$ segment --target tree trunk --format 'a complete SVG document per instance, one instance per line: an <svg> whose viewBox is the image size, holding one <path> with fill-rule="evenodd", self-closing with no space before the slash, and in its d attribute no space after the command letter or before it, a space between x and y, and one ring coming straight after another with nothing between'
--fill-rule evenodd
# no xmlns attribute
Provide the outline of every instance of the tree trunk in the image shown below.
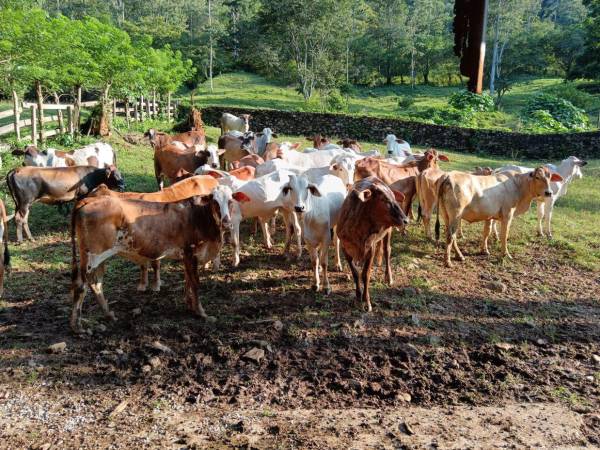
<svg viewBox="0 0 600 450"><path fill-rule="evenodd" d="M413 48L411 52L411 86L414 90L415 84L416 77L415 68L415 56L416 50Z"/></svg>
<svg viewBox="0 0 600 450"><path fill-rule="evenodd" d="M58 121L58 125L61 135L64 131L64 127L63 116L62 110L58 109L57 112ZM54 92L53 95L55 103L55 104L59 105L60 103L60 98L57 92Z"/></svg>
<svg viewBox="0 0 600 450"><path fill-rule="evenodd" d="M212 24L212 1L208 0L208 11L209 33L209 74L210 88L211 94L213 91L213 40L212 33L213 35Z"/></svg>
<svg viewBox="0 0 600 450"><path fill-rule="evenodd" d="M171 95L170 91L167 95L167 121L171 122L171 116L172 118L171 111Z"/></svg>
<svg viewBox="0 0 600 450"><path fill-rule="evenodd" d="M126 124L129 129L130 121L130 107L129 103L130 101L129 97L126 97L125 100L125 110Z"/></svg>
<svg viewBox="0 0 600 450"><path fill-rule="evenodd" d="M16 136L17 142L19 142L21 138L20 131L20 124L19 126L20 118L20 113L19 100L17 92L14 90L12 90L13 105L14 119L14 128Z"/></svg>
<svg viewBox="0 0 600 450"><path fill-rule="evenodd" d="M495 21L494 26L494 40L493 44L492 57L490 79L490 95L494 96L495 90L495 80L497 75L498 53L499 38L500 18L500 12L502 5L501 1L498 6L499 7L498 14Z"/></svg>
<svg viewBox="0 0 600 450"><path fill-rule="evenodd" d="M43 105L43 99L42 86L40 81L35 81L35 86L38 114L39 141L42 146L45 142L45 138L43 128L43 118L44 114Z"/></svg>
<svg viewBox="0 0 600 450"><path fill-rule="evenodd" d="M74 125L77 132L79 132L80 128L80 114L81 110L82 92L82 86L78 84L75 88L76 90L76 94L74 108L74 113L73 111L74 116L73 121L74 119Z"/></svg>

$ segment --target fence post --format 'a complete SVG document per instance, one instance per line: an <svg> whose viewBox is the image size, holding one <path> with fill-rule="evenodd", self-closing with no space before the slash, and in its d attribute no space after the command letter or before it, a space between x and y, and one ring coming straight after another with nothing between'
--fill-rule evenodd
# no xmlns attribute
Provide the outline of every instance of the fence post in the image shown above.
<svg viewBox="0 0 600 450"><path fill-rule="evenodd" d="M14 89L12 93L13 99L14 124L14 128L16 136L17 142L21 141L20 128L20 108L18 99L18 95Z"/></svg>
<svg viewBox="0 0 600 450"><path fill-rule="evenodd" d="M30 109L31 111L31 130L32 144L37 147L37 109L36 105L31 105Z"/></svg>
<svg viewBox="0 0 600 450"><path fill-rule="evenodd" d="M142 121L143 122L145 118L144 105L144 97L142 94L140 97L140 104L139 102L140 110L140 121Z"/></svg>
<svg viewBox="0 0 600 450"><path fill-rule="evenodd" d="M150 106L150 100L149 96L146 100L146 111L148 119L150 119L152 118Z"/></svg>
<svg viewBox="0 0 600 450"><path fill-rule="evenodd" d="M67 117L68 129L68 133L72 136L74 136L74 128L73 123L74 125L73 114L73 107L71 106L67 106Z"/></svg>
<svg viewBox="0 0 600 450"><path fill-rule="evenodd" d="M170 91L167 95L167 102L166 113L167 121L171 122L171 116L172 118L171 111L171 95Z"/></svg>

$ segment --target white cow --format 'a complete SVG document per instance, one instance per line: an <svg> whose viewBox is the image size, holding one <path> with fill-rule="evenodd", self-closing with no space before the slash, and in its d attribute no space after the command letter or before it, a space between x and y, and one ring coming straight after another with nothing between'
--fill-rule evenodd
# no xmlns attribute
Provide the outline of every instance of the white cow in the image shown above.
<svg viewBox="0 0 600 450"><path fill-rule="evenodd" d="M281 155L281 159L289 163L294 166L300 167L305 169L328 166L333 158L337 155L347 153L342 148L326 150L321 150L311 153L305 153L290 149L289 147L282 144L280 149Z"/></svg>
<svg viewBox="0 0 600 450"><path fill-rule="evenodd" d="M278 137L276 133L275 133L269 128L263 128L262 132L255 133L255 138L254 145L255 153L259 155L259 156L263 156L265 152L267 145L272 142L272 139Z"/></svg>
<svg viewBox="0 0 600 450"><path fill-rule="evenodd" d="M383 141L387 147L387 157L404 157L412 155L412 151L409 143L403 140L398 138L393 134L388 134Z"/></svg>
<svg viewBox="0 0 600 450"><path fill-rule="evenodd" d="M265 246L270 249L272 245L268 224L269 219L273 217L278 210L282 209L282 197L281 192L282 186L286 184L293 173L285 170L281 170L247 181L240 180L226 172L215 170L211 170L220 174L219 183L223 185L230 186L235 193L239 192L246 195L248 201L241 203L236 202L232 206L232 222L233 228L231 234L234 247L234 266L238 266L240 259L240 250L239 229L241 220L248 218L258 218L263 234ZM291 245L291 234L293 230L298 248L297 257L301 257L301 232L298 220L294 213L282 210L286 233L286 240L284 253L287 253Z"/></svg>
<svg viewBox="0 0 600 450"><path fill-rule="evenodd" d="M321 177L318 182L312 182L304 175L290 175L289 180L282 188L283 202L283 208L290 213L295 213L299 215L302 232L311 260L314 277L313 289L317 292L321 290L319 267L322 269L324 290L328 295L331 291L328 275L328 252L332 237L331 230L335 230L346 194L346 185L340 178L328 174ZM340 248L339 240L334 231L336 269L341 271Z"/></svg>
<svg viewBox="0 0 600 450"><path fill-rule="evenodd" d="M56 167L79 166L93 165L99 168L103 168L107 165L114 165L116 160L114 151L108 143L98 142L70 152L65 152L50 148L44 152L40 151L33 145L27 146L24 151L16 151L12 154L24 155L25 161L25 165L37 167Z"/></svg>
<svg viewBox="0 0 600 450"><path fill-rule="evenodd" d="M587 162L571 155L569 158L565 159L557 166L553 164L545 164L545 166L553 172L558 173L564 180L550 183L552 193L552 197L540 197L535 199L537 204L538 232L539 236L544 236L543 223L545 219L546 227L546 233L549 238L552 238L551 221L555 202L561 197L566 195L568 186L573 180L582 178L581 167L585 166ZM506 173L510 172L525 173L533 172L533 169L528 167L513 165L508 165L493 171L496 173Z"/></svg>
<svg viewBox="0 0 600 450"><path fill-rule="evenodd" d="M244 133L248 132L250 128L249 123L251 116L247 114L244 114L239 117L229 113L223 113L220 120L221 130L221 135L225 135L228 131L235 130Z"/></svg>

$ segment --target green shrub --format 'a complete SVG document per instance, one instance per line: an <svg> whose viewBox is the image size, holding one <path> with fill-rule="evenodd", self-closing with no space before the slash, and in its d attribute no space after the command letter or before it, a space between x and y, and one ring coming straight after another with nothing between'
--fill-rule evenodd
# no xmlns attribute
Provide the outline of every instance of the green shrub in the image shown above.
<svg viewBox="0 0 600 450"><path fill-rule="evenodd" d="M469 127L473 126L475 114L471 111L467 110L460 110L453 107L448 107L436 108L430 107L412 114L412 116L423 122L442 125L452 125L456 126Z"/></svg>
<svg viewBox="0 0 600 450"><path fill-rule="evenodd" d="M569 101L575 106L582 109L589 109L595 104L595 97L592 95L582 90L578 89L575 83L569 82L567 83L561 83L545 89L545 92L559 98Z"/></svg>
<svg viewBox="0 0 600 450"><path fill-rule="evenodd" d="M56 136L54 140L57 144L62 146L65 147L71 147L74 145L75 141L74 137L70 134L66 133L64 134L60 134Z"/></svg>
<svg viewBox="0 0 600 450"><path fill-rule="evenodd" d="M549 116L561 125L563 129L559 131L582 131L588 129L589 125L589 120L585 112L581 109L576 107L569 101L547 94L541 94L531 99L522 110L521 115L525 124L525 128L532 130L538 128L541 130L557 131L558 125L552 121L549 120Z"/></svg>
<svg viewBox="0 0 600 450"><path fill-rule="evenodd" d="M333 90L326 96L325 100L325 104L328 111L342 111L346 109L346 103L344 98L338 90Z"/></svg>
<svg viewBox="0 0 600 450"><path fill-rule="evenodd" d="M481 95L473 93L469 91L463 91L452 94L448 102L450 106L458 110L476 112L488 112L494 110L494 102L493 97L486 93L481 94Z"/></svg>
<svg viewBox="0 0 600 450"><path fill-rule="evenodd" d="M399 95L398 97L397 95L397 104L399 109L407 109L411 107L415 102L415 98L411 96L403 96Z"/></svg>

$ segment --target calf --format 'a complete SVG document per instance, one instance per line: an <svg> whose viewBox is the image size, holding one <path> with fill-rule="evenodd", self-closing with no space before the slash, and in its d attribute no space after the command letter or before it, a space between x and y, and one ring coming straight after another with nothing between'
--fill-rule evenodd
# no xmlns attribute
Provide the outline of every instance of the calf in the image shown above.
<svg viewBox="0 0 600 450"><path fill-rule="evenodd" d="M331 290L328 275L328 254L333 232L337 224L342 204L346 195L346 186L338 177L331 175L325 175L316 183L311 183L307 177L303 175L299 176L291 175L288 182L282 187L283 201L283 207L288 211L299 215L302 232L311 260L314 277L313 289L317 292L321 290L319 268L321 267L323 278L323 283L326 294L330 294ZM339 239L334 235L336 254L336 268L342 271L339 250Z"/></svg>
<svg viewBox="0 0 600 450"><path fill-rule="evenodd" d="M394 134L388 134L383 141L387 148L386 152L389 157L406 157L412 155L412 151L410 145L405 141L396 137Z"/></svg>
<svg viewBox="0 0 600 450"><path fill-rule="evenodd" d="M249 121L251 119L251 115L247 114L244 114L239 117L229 113L223 113L220 119L221 135L223 135L230 131L238 131L244 133L248 132L250 128Z"/></svg>
<svg viewBox="0 0 600 450"><path fill-rule="evenodd" d="M114 165L101 169L89 166L73 166L75 167L55 168L21 167L10 171L7 175L7 186L15 204L15 218L18 242L22 242L24 229L28 239L33 240L28 223L29 209L33 203L38 201L49 204L63 203L81 198L103 183L113 189L124 191L124 181L122 175Z"/></svg>
<svg viewBox="0 0 600 450"><path fill-rule="evenodd" d="M163 132L159 132L154 129L150 129L143 135L149 138L150 144L155 151L167 145L175 142L179 142L189 147L198 145L203 151L206 147L206 137L204 129L190 131L174 135L169 135Z"/></svg>
<svg viewBox="0 0 600 450"><path fill-rule="evenodd" d="M491 231L492 219L501 220L501 243L503 256L511 259L507 246L509 231L514 216L524 214L529 208L532 200L538 197L552 197L551 182L562 181L562 177L556 173L552 173L548 168L540 167L529 173L521 174L514 172L507 174L498 174L487 176L478 176L461 172L451 172L446 175L441 183L438 198L438 215L436 221L436 237L439 238L439 214L443 216L446 228L446 251L445 262L448 267L452 267L451 258L451 251L453 247L459 260L463 261L464 257L458 247L457 240L457 230L462 219L472 222L485 221L482 244L482 253L489 254L488 245L488 239Z"/></svg>
<svg viewBox="0 0 600 450"><path fill-rule="evenodd" d="M212 167L218 167L218 157L223 151L217 149L215 145L210 145L206 150L197 145L182 151L178 146L168 143L165 147L155 150L154 155L154 159L155 177L160 190L164 188L164 177L168 178L171 184L177 181L178 175L185 174L185 172L181 172L182 169L190 173L194 173L198 167L208 163Z"/></svg>
<svg viewBox="0 0 600 450"><path fill-rule="evenodd" d="M574 156L571 156L564 160L557 166L553 164L544 164L548 169L560 175L564 179L561 181L552 181L551 186L552 196L536 198L538 223L537 228L538 235L544 236L543 223L545 220L546 229L546 233L549 238L552 238L551 220L555 203L560 197L566 195L568 186L573 180L582 178L581 168L588 164L587 162ZM529 173L534 169L520 166L506 166L495 171L495 173L504 173L508 171L515 171L521 173Z"/></svg>
<svg viewBox="0 0 600 450"><path fill-rule="evenodd" d="M165 188L161 191L150 193L124 192L117 192L110 190L107 186L103 184L89 194L87 198L106 196L110 196L122 199L136 200L140 200L163 203L174 202L197 196L205 196L211 194L218 184L214 177L208 176L193 176L190 173L190 177ZM148 283L148 266L145 264L140 266L140 281L137 287L138 291L146 291ZM160 262L155 260L152 264L154 272L154 279L151 287L153 291L160 291L161 282L160 279Z"/></svg>
<svg viewBox="0 0 600 450"><path fill-rule="evenodd" d="M71 229L72 257L72 292L74 304L70 321L72 329L77 333L82 332L81 321L81 309L88 285L107 318L115 320L114 313L110 310L102 290L102 283L107 260L116 254L135 262L145 264L167 257L183 258L185 273L185 295L189 308L202 318L214 321L205 314L198 296L198 266L214 259L218 254L222 245L221 231L231 227L230 204L232 200L231 189L221 186L208 196L203 197L197 196L177 202L161 203L116 198L108 196L86 199L78 203L73 211Z"/></svg>
<svg viewBox="0 0 600 450"><path fill-rule="evenodd" d="M404 226L409 222L399 203L405 198L401 192L393 191L382 181L375 177L369 177L355 183L353 188L348 195L343 203L337 227L337 234L341 242L342 249L352 273L356 288L356 299L358 303L362 300L367 311L372 311L369 292L369 285L375 251L380 241L383 241L386 266L386 279L388 283L392 284L391 259L391 229L395 226ZM361 287L358 270L355 264L363 262L361 278L363 289Z"/></svg>

